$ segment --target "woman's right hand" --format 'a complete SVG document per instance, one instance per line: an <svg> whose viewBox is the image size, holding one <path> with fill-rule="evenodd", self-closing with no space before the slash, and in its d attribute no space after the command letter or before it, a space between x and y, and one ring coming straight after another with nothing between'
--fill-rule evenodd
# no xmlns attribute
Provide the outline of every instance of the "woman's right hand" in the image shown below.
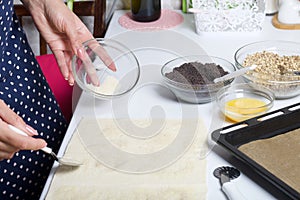
<svg viewBox="0 0 300 200"><path fill-rule="evenodd" d="M20 150L38 150L48 145L43 139L34 138L31 136L37 135L37 131L25 123L21 117L19 116L6 105L4 101L0 99L0 160L12 158L14 154ZM11 130L8 126L8 123L18 128L27 133L29 137L21 135Z"/></svg>
<svg viewBox="0 0 300 200"><path fill-rule="evenodd" d="M94 85L99 85L98 77L95 70L92 66L89 56L87 55L83 46L83 43L94 38L92 34L79 17L68 8L62 0L22 0L24 5L30 13L33 20L37 28L49 46L56 59L64 78L68 81L70 85L74 85L74 79L72 71L72 59L74 55L78 56L85 64L83 65L88 68L87 72L91 80ZM96 42L98 52L99 56L102 60L112 71L117 71L113 61L103 48Z"/></svg>

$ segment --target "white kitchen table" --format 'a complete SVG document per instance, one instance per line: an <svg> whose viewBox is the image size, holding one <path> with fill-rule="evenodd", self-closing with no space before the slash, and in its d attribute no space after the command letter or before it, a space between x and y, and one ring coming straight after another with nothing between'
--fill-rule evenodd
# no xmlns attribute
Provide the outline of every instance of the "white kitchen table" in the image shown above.
<svg viewBox="0 0 300 200"><path fill-rule="evenodd" d="M300 30L282 30L274 28L271 23L271 16L267 16L264 23L262 31L245 33L241 32L205 33L197 34L195 31L194 19L192 14L183 14L179 11L176 11L183 15L184 22L174 27L167 30L149 30L135 31L129 30L121 26L118 21L128 10L119 10L115 12L110 23L105 37L116 39L128 46L136 55L141 65L144 70L151 65L161 66L169 60L179 55L183 55L199 53L203 51L208 54L224 58L234 63L234 54L237 49L245 44L257 41L273 39L278 40L287 40L300 42ZM181 117L173 108L179 105L194 108L200 118L204 120L207 130L208 138L208 142L210 149L205 155L207 162L207 176L206 178L208 190L206 199L211 200L227 199L220 189L220 181L213 176L213 171L216 167L223 166L234 166L242 171L242 175L238 178L233 180L237 185L240 191L249 199L267 200L276 199L287 199L280 191L256 174L244 164L235 158L227 151L209 139L210 133L214 130L229 124L221 116L214 102L202 104L188 104L174 100L171 93L163 95L157 95L152 87L164 87L156 85L161 83L161 78L158 70L143 71L142 76L148 80L147 84L135 91L136 96L132 97L130 104L123 105L127 107L129 115L136 117L149 117L152 107L160 106L165 112L166 116ZM113 111L110 101L98 100L83 91L80 97L64 141L58 155L63 155L68 142L78 124L83 117L89 116L102 118L117 117ZM300 96L294 98L283 100L276 100L271 111L299 102ZM47 192L55 171L57 164L55 164L43 192L42 198L44 198Z"/></svg>

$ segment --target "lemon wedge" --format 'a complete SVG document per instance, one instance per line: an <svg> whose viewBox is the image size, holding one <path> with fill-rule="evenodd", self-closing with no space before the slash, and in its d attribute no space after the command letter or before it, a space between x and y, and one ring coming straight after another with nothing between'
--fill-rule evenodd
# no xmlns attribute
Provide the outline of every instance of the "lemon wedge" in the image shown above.
<svg viewBox="0 0 300 200"><path fill-rule="evenodd" d="M235 122L237 122L251 118L256 116L266 111L267 109L266 104L264 101L257 99L253 98L249 98L243 97L244 98L239 98L228 101L225 105L225 116L231 120Z"/></svg>

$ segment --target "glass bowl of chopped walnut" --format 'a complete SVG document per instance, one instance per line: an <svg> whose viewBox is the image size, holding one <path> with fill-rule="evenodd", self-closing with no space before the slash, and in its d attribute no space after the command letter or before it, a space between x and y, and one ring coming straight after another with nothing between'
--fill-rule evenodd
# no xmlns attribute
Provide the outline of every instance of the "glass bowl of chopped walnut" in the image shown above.
<svg viewBox="0 0 300 200"><path fill-rule="evenodd" d="M162 67L161 72L163 80L166 85L175 95L178 100L180 100L191 103L205 103L210 102L215 99L217 91L223 87L232 83L233 79L225 80L227 81L214 82L215 79L223 76L236 70L235 66L230 62L225 59L213 56L205 55L188 55L190 56L179 57L172 60L168 62Z"/></svg>
<svg viewBox="0 0 300 200"><path fill-rule="evenodd" d="M271 90L274 94L276 99L282 99L291 98L296 96L300 94L300 43L293 42L289 41L279 41L269 40L267 41L261 41L252 43L245 45L237 50L234 56L235 62L237 69L241 69L245 67L253 65L258 65L254 70L250 71L243 75L245 82L252 82L257 85L266 87Z"/></svg>
<svg viewBox="0 0 300 200"><path fill-rule="evenodd" d="M105 100L121 96L132 90L138 82L140 75L140 66L136 57L132 51L122 44L115 40L102 38L95 38L97 39L92 39L83 43L84 51L79 55L75 55L72 60L72 71L76 82L81 89L99 99Z"/></svg>

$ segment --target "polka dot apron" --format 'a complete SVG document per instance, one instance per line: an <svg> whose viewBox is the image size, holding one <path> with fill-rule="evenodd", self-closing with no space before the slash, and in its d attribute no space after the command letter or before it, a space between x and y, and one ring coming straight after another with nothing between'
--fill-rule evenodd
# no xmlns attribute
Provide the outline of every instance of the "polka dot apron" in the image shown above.
<svg viewBox="0 0 300 200"><path fill-rule="evenodd" d="M26 37L21 27L13 10L13 0L0 0L0 99L4 100L6 104L25 120L24 121L39 131L39 136L47 141L48 146L52 148L54 152L57 152L62 141L67 128L67 124L47 83L29 45ZM11 160L4 160L0 162L0 199L24 199L29 200L39 199L44 186L54 161L52 157L41 151L19 151Z"/></svg>

